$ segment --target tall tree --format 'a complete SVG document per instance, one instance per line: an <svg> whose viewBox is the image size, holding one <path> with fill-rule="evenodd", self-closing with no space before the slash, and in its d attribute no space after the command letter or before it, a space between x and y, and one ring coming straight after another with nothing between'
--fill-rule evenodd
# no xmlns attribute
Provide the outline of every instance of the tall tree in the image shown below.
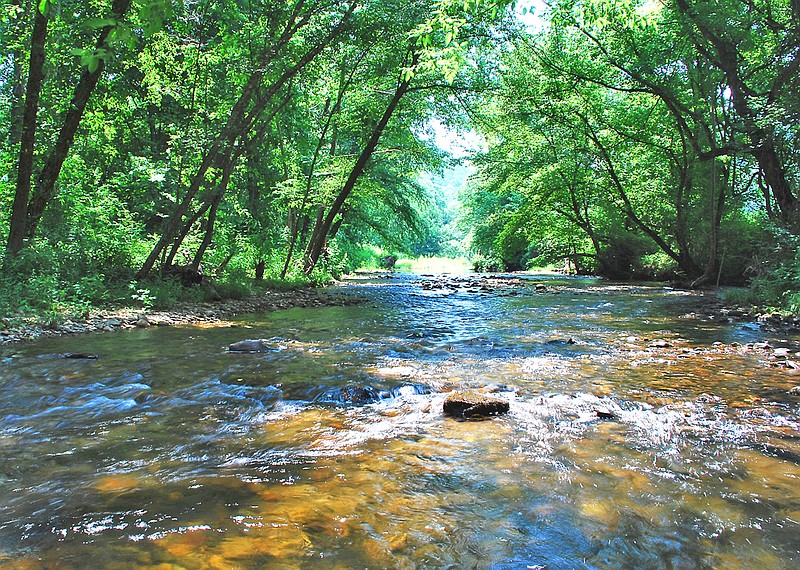
<svg viewBox="0 0 800 570"><path fill-rule="evenodd" d="M28 77L25 93L24 113L22 118L19 156L17 168L16 190L12 207L9 233L6 250L8 254L16 254L23 248L27 227L28 205L31 189L31 181L34 165L34 152L39 102L44 73L45 47L48 19L46 12L49 8L46 3L35 9L28 69Z"/></svg>
<svg viewBox="0 0 800 570"><path fill-rule="evenodd" d="M331 43L344 29L358 2L353 0L340 12L334 2L333 13L336 19L328 29L324 29L316 37L312 36L304 52L293 61L288 60L286 51L291 40L310 24L315 17L325 20L330 16L328 3L312 3L298 2L283 13L283 19L276 28L277 34L273 42L263 45L264 49L255 59L255 65L241 91L225 124L213 138L199 165L183 198L174 209L161 232L160 237L137 274L141 277L148 275L162 253L175 237L197 194L205 186L217 179L213 172L211 182L206 177L214 167L221 167L232 158L237 141L248 136L274 96ZM266 70L271 66L277 66L277 76L267 77Z"/></svg>
<svg viewBox="0 0 800 570"><path fill-rule="evenodd" d="M26 92L26 114L23 123L23 133L27 133L28 140L21 146L20 169L11 220L7 250L12 255L24 247L24 238L32 239L45 209L54 195L57 180L73 142L88 102L105 68L105 61L113 51L111 33L121 28L122 19L131 7L132 0L114 0L107 18L97 34L96 46L92 54L84 57L85 67L74 90L68 107L61 120L61 126L57 137L47 154L43 166L31 192L32 156L33 150L31 145L36 129L36 110L28 112L28 96ZM41 87L41 67L44 60L44 39L46 32L46 18L43 12L49 9L50 1L41 2L34 19L29 86L33 88L30 98L38 101L38 93Z"/></svg>

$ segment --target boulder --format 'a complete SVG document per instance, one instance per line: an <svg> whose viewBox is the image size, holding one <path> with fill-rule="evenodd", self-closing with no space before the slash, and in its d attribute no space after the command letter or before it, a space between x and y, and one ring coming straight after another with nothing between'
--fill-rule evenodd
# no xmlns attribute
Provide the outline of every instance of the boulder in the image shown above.
<svg viewBox="0 0 800 570"><path fill-rule="evenodd" d="M389 255L380 258L380 267L386 269L394 269L395 265L397 261L397 257L393 255Z"/></svg>
<svg viewBox="0 0 800 570"><path fill-rule="evenodd" d="M207 278L203 273L201 269L188 266L169 265L163 268L162 272L165 277L172 277L180 281L183 286L188 287L194 285L198 285L204 282Z"/></svg>
<svg viewBox="0 0 800 570"><path fill-rule="evenodd" d="M473 390L451 392L445 399L443 406L443 414L458 418L480 419L509 412L510 405L507 400Z"/></svg>
<svg viewBox="0 0 800 570"><path fill-rule="evenodd" d="M342 404L347 404L362 405L377 402L380 398L378 391L371 386L347 386L339 389L335 389L325 393L331 401Z"/></svg>

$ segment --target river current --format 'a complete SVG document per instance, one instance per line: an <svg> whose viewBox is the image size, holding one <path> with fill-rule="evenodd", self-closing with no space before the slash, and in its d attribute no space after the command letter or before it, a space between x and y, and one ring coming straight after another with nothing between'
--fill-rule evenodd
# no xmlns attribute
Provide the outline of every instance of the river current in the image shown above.
<svg viewBox="0 0 800 570"><path fill-rule="evenodd" d="M169 570L292 568L665 569L800 568L800 416L799 373L780 364L800 351L799 337L765 333L752 323L721 322L702 314L703 294L659 286L616 284L594 279L531 274L501 281L398 275L352 279L341 291L364 299L359 305L293 309L241 317L231 326L164 327L39 340L0 349L0 569L146 569ZM510 401L510 413L483 421L458 421L441 414L448 390L475 388ZM232 353L226 347L242 339L267 339L268 352ZM98 355L98 359L64 359L66 352Z"/></svg>

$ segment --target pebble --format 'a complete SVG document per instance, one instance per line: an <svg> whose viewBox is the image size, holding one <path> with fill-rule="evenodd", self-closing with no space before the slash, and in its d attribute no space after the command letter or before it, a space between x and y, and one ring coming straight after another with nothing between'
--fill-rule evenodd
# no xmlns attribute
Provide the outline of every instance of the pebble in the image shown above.
<svg viewBox="0 0 800 570"><path fill-rule="evenodd" d="M54 328L31 324L8 329L0 330L0 344L7 344L49 336L56 336L97 331L111 332L123 328L127 329L135 327L145 328L149 326L168 326L186 323L220 323L225 319L242 314L273 311L278 309L305 306L345 306L363 303L363 298L345 294L329 295L323 290L308 288L288 291L267 291L251 298L190 306L182 306L169 311L158 312L142 315L141 309L122 309L115 313L104 312L99 314L88 315L82 321L71 317Z"/></svg>

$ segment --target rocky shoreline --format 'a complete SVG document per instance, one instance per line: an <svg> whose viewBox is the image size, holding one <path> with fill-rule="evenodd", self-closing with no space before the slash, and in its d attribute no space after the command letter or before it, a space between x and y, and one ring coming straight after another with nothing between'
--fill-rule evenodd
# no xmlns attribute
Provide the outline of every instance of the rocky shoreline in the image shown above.
<svg viewBox="0 0 800 570"><path fill-rule="evenodd" d="M445 296L463 292L483 295L512 296L534 294L550 294L557 295L578 290L575 286L521 278L517 275L493 274L453 276L422 275L424 279L411 282L417 285L425 292ZM686 290L687 294L695 296L697 301L695 310L679 317L719 323L754 323L762 331L773 334L800 335L800 316L774 312L762 307L741 305L730 303L716 296L712 291L700 290ZM631 290L643 286L637 282L617 283L609 282L608 286L600 290L584 289L584 293L602 296L610 289L621 291ZM391 274L386 274L385 277L391 278Z"/></svg>
<svg viewBox="0 0 800 570"><path fill-rule="evenodd" d="M266 290L245 299L179 305L168 310L154 310L130 307L101 309L94 310L81 319L69 319L49 327L33 323L0 330L0 345L32 340L43 337L81 334L100 331L111 332L116 330L203 323L224 325L227 320L242 314L264 312L297 307L345 306L363 303L363 299L353 295L329 289L308 287L288 290Z"/></svg>
<svg viewBox="0 0 800 570"><path fill-rule="evenodd" d="M307 287L287 290L265 290L245 299L178 305L168 310L155 310L132 307L97 309L80 319L68 319L50 327L32 322L4 329L0 321L0 345L46 337L123 329L202 323L221 324L238 315L299 307L330 306L343 306L363 303L364 299L340 289ZM419 286L424 293L446 296L461 292L483 295L512 296L530 294L559 294L568 288L547 282L538 282L521 278L517 275L488 274L463 276L421 275L422 279L411 281L410 284ZM679 317L720 323L743 322L753 323L766 333L800 335L800 318L792 315L782 315L757 308L732 305L701 291L695 291L698 301L695 311ZM395 278L395 273L383 271L357 272L371 278ZM633 283L613 285L617 290L638 287Z"/></svg>

